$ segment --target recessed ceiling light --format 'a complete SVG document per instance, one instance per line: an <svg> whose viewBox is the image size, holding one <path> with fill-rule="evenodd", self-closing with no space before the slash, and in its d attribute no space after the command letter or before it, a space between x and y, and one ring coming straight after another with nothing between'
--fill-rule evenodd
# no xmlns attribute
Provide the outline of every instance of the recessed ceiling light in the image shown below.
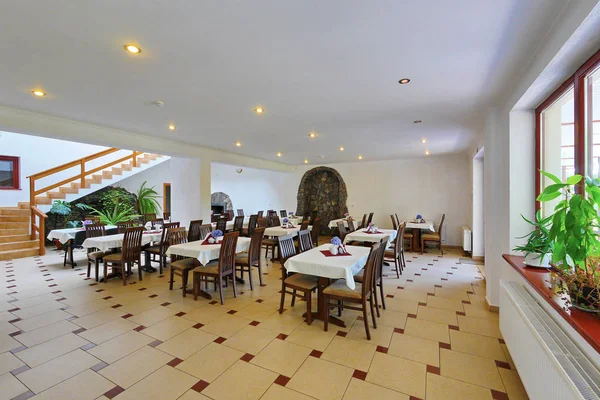
<svg viewBox="0 0 600 400"><path fill-rule="evenodd" d="M343 146L339 148L340 151L344 151L344 147Z"/></svg>
<svg viewBox="0 0 600 400"><path fill-rule="evenodd" d="M308 160L306 158L304 161L305 164L308 164Z"/></svg>
<svg viewBox="0 0 600 400"><path fill-rule="evenodd" d="M312 131L307 135L311 138L313 138L317 137L317 136L316 132Z"/></svg>
<svg viewBox="0 0 600 400"><path fill-rule="evenodd" d="M47 95L46 94L44 91L38 90L33 90L32 92L35 96L39 97L43 97Z"/></svg>
<svg viewBox="0 0 600 400"><path fill-rule="evenodd" d="M128 52L133 54L137 54L141 53L141 49L137 46L130 44L128 44L123 47L128 51Z"/></svg>
<svg viewBox="0 0 600 400"><path fill-rule="evenodd" d="M169 124L168 129L172 131L174 131L176 128L177 127L173 124Z"/></svg>
<svg viewBox="0 0 600 400"><path fill-rule="evenodd" d="M402 78L404 79L400 79L399 82L399 83L403 85L409 83L410 81L410 79L406 78Z"/></svg>
<svg viewBox="0 0 600 400"><path fill-rule="evenodd" d="M425 155L429 155L430 154L429 150L426 150L425 153Z"/></svg>
<svg viewBox="0 0 600 400"><path fill-rule="evenodd" d="M236 144L237 147L241 147L242 143L241 145L241 142L237 141Z"/></svg>
<svg viewBox="0 0 600 400"><path fill-rule="evenodd" d="M422 120L416 120L412 122L415 124L423 123L422 122Z"/></svg>
<svg viewBox="0 0 600 400"><path fill-rule="evenodd" d="M257 107L254 109L257 114L262 114L264 111L265 110L261 107Z"/></svg>
<svg viewBox="0 0 600 400"><path fill-rule="evenodd" d="M424 137L422 140L421 138L421 143L427 143L427 141Z"/></svg>
<svg viewBox="0 0 600 400"><path fill-rule="evenodd" d="M281 151L280 153L279 151L277 154L278 157L281 157L282 155Z"/></svg>
<svg viewBox="0 0 600 400"><path fill-rule="evenodd" d="M360 154L358 157L359 160L362 160L363 158L362 154L361 156Z"/></svg>

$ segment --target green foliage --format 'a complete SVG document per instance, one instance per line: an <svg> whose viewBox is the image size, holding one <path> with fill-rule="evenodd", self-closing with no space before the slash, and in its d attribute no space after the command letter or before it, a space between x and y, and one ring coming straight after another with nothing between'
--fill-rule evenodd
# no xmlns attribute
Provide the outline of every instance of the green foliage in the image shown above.
<svg viewBox="0 0 600 400"><path fill-rule="evenodd" d="M521 251L527 254L531 253L540 254L540 258L543 258L547 253L552 253L553 245L549 238L549 231L552 219L552 217L542 218L541 215L541 210L538 210L534 221L531 221L521 215L524 220L534 228L530 233L522 237L518 237L521 239L528 238L525 245L515 247L513 251Z"/></svg>
<svg viewBox="0 0 600 400"><path fill-rule="evenodd" d="M80 221L68 221L66 224L67 227L70 228L78 228L82 226L82 222Z"/></svg>
<svg viewBox="0 0 600 400"><path fill-rule="evenodd" d="M160 203L157 201L160 197L156 191L154 190L154 186L150 188L146 186L146 180L140 188L137 193L139 210L141 214L159 214L161 209Z"/></svg>
<svg viewBox="0 0 600 400"><path fill-rule="evenodd" d="M114 210L115 206L117 206L122 209L126 209L131 208L135 210L136 206L135 200L131 197L127 196L125 190L118 188L112 187L104 192L101 196L99 200L100 209L105 210Z"/></svg>
<svg viewBox="0 0 600 400"><path fill-rule="evenodd" d="M63 225L70 227L74 227L68 224L74 221L67 221L73 210L72 210L73 205L67 201L61 200L55 200L52 205L51 209L49 211L50 214L54 214L55 216L63 216ZM91 210L91 207L85 204L81 203L75 203L74 207L82 211ZM56 220L57 217L55 217L55 222Z"/></svg>
<svg viewBox="0 0 600 400"><path fill-rule="evenodd" d="M135 214L133 207L125 208L119 203L118 203L113 206L112 210L105 210L101 211L92 208L94 214L98 215L100 218L100 222L106 225L116 225L117 223L130 221L140 217L140 215Z"/></svg>

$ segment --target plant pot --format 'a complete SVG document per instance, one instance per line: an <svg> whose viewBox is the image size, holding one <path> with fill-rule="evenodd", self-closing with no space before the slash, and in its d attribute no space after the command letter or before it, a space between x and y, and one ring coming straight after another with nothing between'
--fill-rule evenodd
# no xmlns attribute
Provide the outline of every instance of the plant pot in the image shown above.
<svg viewBox="0 0 600 400"><path fill-rule="evenodd" d="M526 253L524 262L527 266L539 268L549 268L552 266L550 265L551 259L551 254L546 254L542 256L541 254L537 253Z"/></svg>
<svg viewBox="0 0 600 400"><path fill-rule="evenodd" d="M597 289L590 287L584 286L581 290L574 293L569 293L571 298L571 305L575 308L587 312L600 313L600 309L597 308L599 303L599 298L600 294Z"/></svg>

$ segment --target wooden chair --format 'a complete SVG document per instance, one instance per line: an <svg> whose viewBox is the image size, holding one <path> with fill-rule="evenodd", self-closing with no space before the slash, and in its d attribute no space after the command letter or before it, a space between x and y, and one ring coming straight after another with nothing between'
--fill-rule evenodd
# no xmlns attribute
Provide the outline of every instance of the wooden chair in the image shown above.
<svg viewBox="0 0 600 400"><path fill-rule="evenodd" d="M372 284L373 284L373 296L375 303L376 309L376 313L378 317L380 316L377 292L377 288L379 287L381 298L382 305L383 309L386 309L385 298L383 287L383 264L385 256L386 249L388 245L388 238L384 238L379 242L380 246L380 250L377 255L376 264L376 269ZM364 278L365 268L356 275L354 277L355 282L363 282Z"/></svg>
<svg viewBox="0 0 600 400"><path fill-rule="evenodd" d="M242 209L237 209L237 216L241 216L244 217L244 210Z"/></svg>
<svg viewBox="0 0 600 400"><path fill-rule="evenodd" d="M238 232L240 235L242 234L244 218L243 216L236 216L234 220L233 229L234 232Z"/></svg>
<svg viewBox="0 0 600 400"><path fill-rule="evenodd" d="M271 215L268 219L269 223L269 227L272 227L281 226L281 222L279 217L275 214L276 215Z"/></svg>
<svg viewBox="0 0 600 400"><path fill-rule="evenodd" d="M372 222L374 213L372 212L370 213L369 214L368 219L366 224L365 227L371 223Z"/></svg>
<svg viewBox="0 0 600 400"><path fill-rule="evenodd" d="M166 267L166 251L169 245L167 239L168 230L174 228L180 228L180 222L173 222L171 223L164 223L162 227L162 233L160 242L156 245L150 246L144 250L145 256L145 261L146 265L150 265L150 260L151 256L155 257L158 256L159 268L159 272L161 276L163 272L163 267Z"/></svg>
<svg viewBox="0 0 600 400"><path fill-rule="evenodd" d="M282 281L281 298L279 312L282 315L285 302L285 295L288 294L292 295L291 307L295 305L295 300L297 296L305 300L307 304L307 309L306 316L308 325L312 325L312 293L317 289L318 283L318 278L314 276L297 273L288 273L284 265L288 259L296 254L296 249L292 235L278 237L281 261ZM296 292L302 292L301 296ZM290 288L292 292L288 291Z"/></svg>
<svg viewBox="0 0 600 400"><path fill-rule="evenodd" d="M286 218L288 216L287 211L288 210L280 210L280 217L282 218Z"/></svg>
<svg viewBox="0 0 600 400"><path fill-rule="evenodd" d="M307 230L309 225L309 223L308 219L303 219L300 226L300 230Z"/></svg>
<svg viewBox="0 0 600 400"><path fill-rule="evenodd" d="M260 210L262 211L258 211L257 216L258 214L258 218L263 218L264 214L264 211Z"/></svg>
<svg viewBox="0 0 600 400"><path fill-rule="evenodd" d="M262 266L261 255L262 243L265 228L258 228L253 231L248 252L237 255L235 260L236 266L236 270L240 272L240 278L243 280L244 272L248 272L250 286L253 291L252 267L256 267L258 270L260 286L263 287L262 272Z"/></svg>
<svg viewBox="0 0 600 400"><path fill-rule="evenodd" d="M440 251L441 255L443 255L443 250L441 241L442 235L443 226L445 219L445 214L443 214L439 225L438 232L432 233L426 233L421 235L421 253L422 255L425 249L425 244L428 242L434 242L438 244Z"/></svg>
<svg viewBox="0 0 600 400"><path fill-rule="evenodd" d="M403 247L404 240L403 237L403 233L405 229L406 223L403 223L401 226L396 228L397 234L396 238L394 240L394 244L389 249L385 251L384 261L393 261L396 270L397 278L399 278L401 274L403 265L402 263L401 254Z"/></svg>
<svg viewBox="0 0 600 400"><path fill-rule="evenodd" d="M224 304L223 286L222 288L223 279L232 278L234 297L237 298L237 292L235 276L236 264L236 249L239 232L231 232L224 235L219 254L219 259L210 262L204 266L197 267L193 269L194 300L197 300L201 285L203 281L208 285L209 281L218 287L221 304Z"/></svg>
<svg viewBox="0 0 600 400"><path fill-rule="evenodd" d="M367 215L368 214L364 214L359 228L364 228L366 227Z"/></svg>
<svg viewBox="0 0 600 400"><path fill-rule="evenodd" d="M170 221L171 219L171 213L169 212L163 212L163 219L167 221Z"/></svg>
<svg viewBox="0 0 600 400"><path fill-rule="evenodd" d="M390 217L392 221L394 231L395 230L399 229L398 228L398 223L395 216L392 214L390 214Z"/></svg>
<svg viewBox="0 0 600 400"><path fill-rule="evenodd" d="M266 228L269 227L268 222L269 221L265 218L261 218L263 217L258 216L257 221L257 225L258 227L262 227Z"/></svg>
<svg viewBox="0 0 600 400"><path fill-rule="evenodd" d="M118 253L114 253L104 256L104 280L106 283L108 266L111 266L113 270L120 269L122 275L123 285L127 284L126 280L128 272L131 272L132 266L134 263L138 263L138 270L139 280L142 281L141 246L144 226L127 228L125 232L122 249L122 251Z"/></svg>
<svg viewBox="0 0 600 400"><path fill-rule="evenodd" d="M173 290L174 277L177 275L181 277L182 281L182 296L186 298L186 289L190 272L195 266L195 261L193 258L189 258L177 255L171 255L170 277L169 284L169 289ZM169 246L186 243L188 242L189 232L186 238L186 230L183 228L172 228L168 230L167 241Z"/></svg>
<svg viewBox="0 0 600 400"><path fill-rule="evenodd" d="M199 231L202 224L203 220L192 220L189 227L188 232L187 242L191 242L201 240Z"/></svg>
<svg viewBox="0 0 600 400"><path fill-rule="evenodd" d="M317 218L313 220L312 228L311 233L313 244L315 247L319 247L318 239L320 228L321 223L321 219L317 217Z"/></svg>
<svg viewBox="0 0 600 400"><path fill-rule="evenodd" d="M155 220L157 218L155 213L150 213L146 214L143 214L143 223L146 224L147 222Z"/></svg>
<svg viewBox="0 0 600 400"><path fill-rule="evenodd" d="M309 250L313 248L311 233L308 229L304 230L300 230L298 233L299 241L299 246L300 252L304 252Z"/></svg>
<svg viewBox="0 0 600 400"><path fill-rule="evenodd" d="M212 231L212 224L204 224L199 227L199 235L200 239L198 240L203 240L207 238L207 237Z"/></svg>
<svg viewBox="0 0 600 400"><path fill-rule="evenodd" d="M368 322L367 301L369 304L374 329L377 328L374 309L373 299L374 287L373 282L375 278L376 266L381 251L386 248L379 243L377 243L372 246L365 268L363 282L357 283L355 289L348 288L344 279L340 279L335 282L324 289L323 293L327 309L336 308L343 308L355 310L363 312L363 317L367 339L371 340ZM326 318L324 322L324 330L328 332L328 319ZM348 303L360 304L360 306L350 306ZM334 304L330 303L331 299L337 302Z"/></svg>
<svg viewBox="0 0 600 400"><path fill-rule="evenodd" d="M351 233L355 231L356 229L354 222L355 221L351 218L353 217L348 217L348 221L347 219L348 225L348 232Z"/></svg>
<svg viewBox="0 0 600 400"><path fill-rule="evenodd" d="M159 226L163 226L164 224L164 219L162 218L156 218L150 221L152 225L152 229L156 229L157 225Z"/></svg>
<svg viewBox="0 0 600 400"><path fill-rule="evenodd" d="M403 241L407 242L408 244L409 251L412 252L413 248L413 240L414 236L412 232L409 232L404 229L403 237ZM396 223L394 226L394 230L401 226L400 220L397 213L394 214ZM404 244L403 242L402 251L402 257L404 257ZM404 261L404 266L402 267L403 269L405 265Z"/></svg>
<svg viewBox="0 0 600 400"><path fill-rule="evenodd" d="M95 280L98 281L99 277L99 262L103 261L103 257L108 253L103 252L98 249L88 248L87 251L87 259L88 263L87 274L88 279L90 277L91 263L93 262L95 266ZM98 223L91 224L85 225L86 234L86 238L91 238L96 237L105 236L105 225Z"/></svg>
<svg viewBox="0 0 600 400"><path fill-rule="evenodd" d="M337 224L338 229L339 233L339 237L342 242L343 242L347 234L345 225L344 221L338 221ZM314 230L314 227L313 228Z"/></svg>
<svg viewBox="0 0 600 400"><path fill-rule="evenodd" d="M241 236L251 237L254 230L256 229L258 220L258 216L259 215L255 214L250 216L248 226L247 228L242 228L242 231Z"/></svg>
<svg viewBox="0 0 600 400"><path fill-rule="evenodd" d="M227 231L226 227L227 225L227 219L225 218L219 218L216 223L216 230L220 230L221 232L226 233Z"/></svg>
<svg viewBox="0 0 600 400"><path fill-rule="evenodd" d="M117 223L117 230L118 234L124 234L128 228L130 228L135 227L135 223L130 221L131 222L121 222Z"/></svg>

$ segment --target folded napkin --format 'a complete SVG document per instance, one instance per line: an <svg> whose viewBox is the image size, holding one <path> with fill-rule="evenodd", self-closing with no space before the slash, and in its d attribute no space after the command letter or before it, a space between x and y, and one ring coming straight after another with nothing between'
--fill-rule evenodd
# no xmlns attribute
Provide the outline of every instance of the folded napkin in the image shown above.
<svg viewBox="0 0 600 400"><path fill-rule="evenodd" d="M366 230L365 230L362 232L369 234L384 234L384 232L378 231L373 232L369 232Z"/></svg>
<svg viewBox="0 0 600 400"><path fill-rule="evenodd" d="M351 256L351 254L349 253L339 253L336 255L332 254L329 250L321 250L321 252L324 256L329 257L346 256Z"/></svg>
<svg viewBox="0 0 600 400"><path fill-rule="evenodd" d="M222 244L222 236L220 241L218 238L216 243L211 243L207 240L210 238L206 238L201 244L202 245L218 245Z"/></svg>
<svg viewBox="0 0 600 400"><path fill-rule="evenodd" d="M155 230L153 231L144 231L143 234L156 234L161 233L163 232L159 230Z"/></svg>
<svg viewBox="0 0 600 400"><path fill-rule="evenodd" d="M292 229L296 227L294 226L288 226L290 227L286 226L281 226L281 228L286 229Z"/></svg>

